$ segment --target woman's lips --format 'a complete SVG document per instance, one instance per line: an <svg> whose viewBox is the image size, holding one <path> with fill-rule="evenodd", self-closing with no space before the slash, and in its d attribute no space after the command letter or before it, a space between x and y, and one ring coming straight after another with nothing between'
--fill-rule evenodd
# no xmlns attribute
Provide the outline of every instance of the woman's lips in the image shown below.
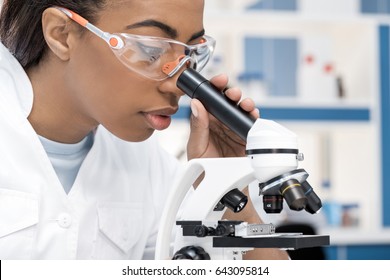
<svg viewBox="0 0 390 280"><path fill-rule="evenodd" d="M171 118L170 116L162 115L158 115L147 113L145 113L145 116L147 121L151 127L157 130L163 130L169 127L169 126L171 122Z"/></svg>
<svg viewBox="0 0 390 280"><path fill-rule="evenodd" d="M156 130L163 130L167 128L168 128L171 122L171 116L177 112L177 109L170 108L172 109L167 109L150 112L145 112L144 114L146 118L147 121L152 128Z"/></svg>

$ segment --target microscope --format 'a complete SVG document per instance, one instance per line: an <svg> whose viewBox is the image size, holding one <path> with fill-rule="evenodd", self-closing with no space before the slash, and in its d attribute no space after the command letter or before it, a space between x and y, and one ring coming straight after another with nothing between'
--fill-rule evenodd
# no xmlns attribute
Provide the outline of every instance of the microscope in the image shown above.
<svg viewBox="0 0 390 280"><path fill-rule="evenodd" d="M298 152L297 135L274 121L260 118L255 120L246 112L230 101L204 77L196 71L188 68L178 77L177 86L192 98L196 98L205 106L206 110L246 141L246 157L195 159L189 161L183 173L178 179L169 194L162 216L156 246L155 259L167 259L212 260L224 259L228 260L241 259L243 254L255 248L267 248L296 249L329 245L329 236L319 235L304 235L300 233L276 233L274 224L252 224L242 221L223 220L223 214L227 208L239 213L246 206L248 199L241 191L250 184L256 183L259 188L259 196L262 196L263 208L266 213L281 213L284 200L291 210L299 211L304 210L312 214L318 213L322 206L321 201L307 180L309 175L305 170L298 168L298 162L303 160L303 154ZM192 188L199 178L203 178L196 188ZM175 236L172 253L171 250L171 237Z"/></svg>

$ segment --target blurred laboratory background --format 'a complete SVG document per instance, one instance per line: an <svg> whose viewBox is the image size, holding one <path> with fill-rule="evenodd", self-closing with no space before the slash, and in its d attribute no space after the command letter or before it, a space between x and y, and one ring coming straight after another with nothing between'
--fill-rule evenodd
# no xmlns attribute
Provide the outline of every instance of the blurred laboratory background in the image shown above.
<svg viewBox="0 0 390 280"><path fill-rule="evenodd" d="M206 33L217 39L215 54L209 66L202 73L209 78L220 73L227 73L230 78L229 86L239 86L245 95L255 100L263 118L275 120L298 134L300 150L306 157L300 166L306 169L310 175L308 179L323 202L323 210L314 216L306 212L289 212L287 205L281 214L272 215L261 213L263 219L281 226L293 224L309 224L316 233L330 235L331 246L324 248L325 259L390 259L390 59L390 0L206 0L205 25ZM180 110L169 129L158 133L163 146L184 162L186 158L185 151L188 134L189 98L183 97ZM263 206L254 189L251 193L260 213Z"/></svg>

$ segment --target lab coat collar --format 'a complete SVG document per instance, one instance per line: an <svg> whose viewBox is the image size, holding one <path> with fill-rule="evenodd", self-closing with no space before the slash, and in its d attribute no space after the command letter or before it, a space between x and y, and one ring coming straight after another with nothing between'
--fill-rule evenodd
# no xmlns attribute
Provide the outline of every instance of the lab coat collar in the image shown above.
<svg viewBox="0 0 390 280"><path fill-rule="evenodd" d="M15 90L10 89L10 91L5 93L2 92L1 94L5 94L12 95L11 98L14 98L19 105L22 111L23 115L27 118L30 114L32 109L33 101L33 92L32 85L26 73L21 65L17 60L0 41L0 81L2 77L8 79L12 79L14 88Z"/></svg>

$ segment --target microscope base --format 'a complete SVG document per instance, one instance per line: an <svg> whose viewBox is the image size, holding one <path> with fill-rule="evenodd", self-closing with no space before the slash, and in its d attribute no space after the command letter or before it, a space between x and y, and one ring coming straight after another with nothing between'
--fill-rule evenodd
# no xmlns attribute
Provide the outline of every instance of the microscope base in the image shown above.
<svg viewBox="0 0 390 280"><path fill-rule="evenodd" d="M280 235L249 238L235 237L213 237L213 247L238 248L281 248L290 250L295 249L307 248L311 247L326 246L330 244L330 237L326 235L293 235L290 234L286 235Z"/></svg>

